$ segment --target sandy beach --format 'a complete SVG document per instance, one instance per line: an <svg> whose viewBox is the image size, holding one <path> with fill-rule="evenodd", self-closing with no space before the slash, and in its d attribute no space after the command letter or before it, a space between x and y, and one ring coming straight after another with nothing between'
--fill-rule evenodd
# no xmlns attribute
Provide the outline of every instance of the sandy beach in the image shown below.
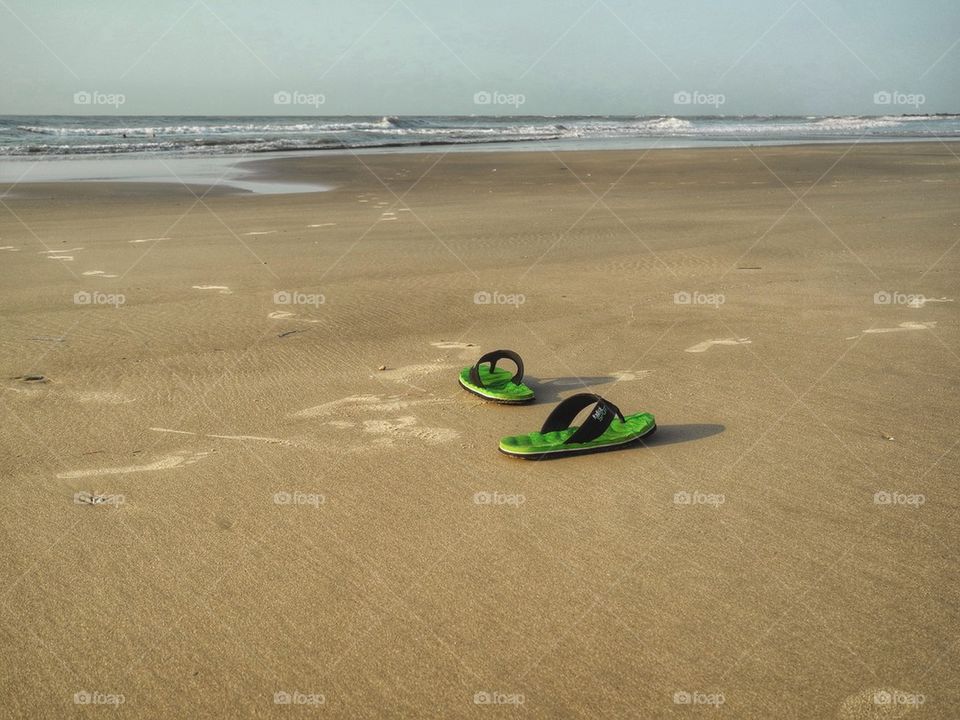
<svg viewBox="0 0 960 720"><path fill-rule="evenodd" d="M84 717L111 709L125 717L427 717L646 718L723 715L740 718L957 717L960 616L957 507L960 328L960 143L925 142L627 151L330 154L257 161L246 167L270 180L330 186L328 192L260 195L219 186L142 183L29 183L1 186L0 260L2 527L2 717ZM648 443L618 452L528 463L498 454L499 437L536 430L559 400L586 389L604 395L626 412L652 411L660 429ZM518 408L486 403L457 387L457 371L497 347L519 351L538 402Z"/></svg>

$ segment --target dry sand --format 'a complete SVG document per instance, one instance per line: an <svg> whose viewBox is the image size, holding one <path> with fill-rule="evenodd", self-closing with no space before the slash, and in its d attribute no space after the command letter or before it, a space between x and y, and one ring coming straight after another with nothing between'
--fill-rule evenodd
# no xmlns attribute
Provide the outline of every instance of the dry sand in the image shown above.
<svg viewBox="0 0 960 720"><path fill-rule="evenodd" d="M0 717L91 716L123 695L117 716L144 718L271 717L677 717L721 714L741 718L957 717L960 712L957 500L960 333L960 177L956 143L625 152L411 154L307 157L261 164L265 173L332 183L334 192L260 197L178 186L87 184L18 185L0 204L0 290L3 502ZM556 401L583 388L602 393L626 411L652 411L661 429L647 447L549 462L514 461L496 452L499 436L537 429ZM539 402L525 408L490 405L458 389L455 372L483 352L500 346L521 352ZM523 304L475 304L479 292L523 297ZM875 303L877 292L925 296L891 302ZM274 704L284 691L303 707ZM300 302L276 303L277 291Z"/></svg>

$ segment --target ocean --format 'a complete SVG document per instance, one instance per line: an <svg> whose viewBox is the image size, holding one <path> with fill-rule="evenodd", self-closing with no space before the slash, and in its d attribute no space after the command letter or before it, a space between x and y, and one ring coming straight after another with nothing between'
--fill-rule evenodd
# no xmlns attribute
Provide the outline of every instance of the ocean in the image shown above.
<svg viewBox="0 0 960 720"><path fill-rule="evenodd" d="M579 116L547 117L535 116L458 117L446 116L361 117L182 117L176 116L130 117L112 116L0 116L0 156L39 156L139 154L220 155L274 152L368 149L373 148L396 149L455 148L459 146L488 147L492 149L542 147L554 149L598 148L693 147L708 145L765 144L795 144L816 142L869 141L892 141L960 138L960 115L810 116L701 116L667 117Z"/></svg>

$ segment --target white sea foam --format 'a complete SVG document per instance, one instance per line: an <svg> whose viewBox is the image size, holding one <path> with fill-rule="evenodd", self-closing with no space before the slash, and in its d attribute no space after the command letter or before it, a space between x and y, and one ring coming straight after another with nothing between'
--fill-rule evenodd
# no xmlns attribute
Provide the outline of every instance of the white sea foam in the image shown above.
<svg viewBox="0 0 960 720"><path fill-rule="evenodd" d="M806 116L662 116L492 117L400 117L236 118L122 118L66 117L0 118L0 155L31 155L148 153L220 154L397 146L450 145L544 141L572 143L590 141L642 142L646 139L675 139L680 145L713 142L739 143L742 138L765 143L789 143L863 137L886 139L960 137L960 115Z"/></svg>

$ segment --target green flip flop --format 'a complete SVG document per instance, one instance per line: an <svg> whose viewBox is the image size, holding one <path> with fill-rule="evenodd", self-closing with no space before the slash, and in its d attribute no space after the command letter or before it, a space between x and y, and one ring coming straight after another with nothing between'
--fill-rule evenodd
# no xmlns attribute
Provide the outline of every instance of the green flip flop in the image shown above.
<svg viewBox="0 0 960 720"><path fill-rule="evenodd" d="M500 439L499 450L507 455L529 459L539 459L547 457L583 454L620 448L648 437L657 430L653 414L639 413L625 417L617 407L600 396L592 393L581 393L565 399L549 415L540 431L516 436L508 436ZM591 404L595 404L587 420L579 427L570 426L577 415Z"/></svg>
<svg viewBox="0 0 960 720"><path fill-rule="evenodd" d="M517 353L509 350L496 350L483 355L474 366L462 369L459 376L459 383L465 390L483 398L502 403L515 404L531 402L534 398L534 392L521 382L523 377L524 369L523 361ZM513 375L507 370L495 367L500 359L508 359L516 365L518 371Z"/></svg>

